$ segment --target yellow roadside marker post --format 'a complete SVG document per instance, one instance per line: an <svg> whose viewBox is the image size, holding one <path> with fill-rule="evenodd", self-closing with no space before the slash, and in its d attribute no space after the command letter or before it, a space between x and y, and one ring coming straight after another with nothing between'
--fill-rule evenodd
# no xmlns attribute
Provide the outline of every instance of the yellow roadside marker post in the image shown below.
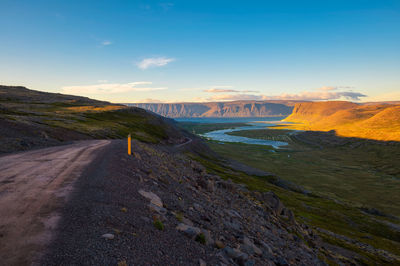
<svg viewBox="0 0 400 266"><path fill-rule="evenodd" d="M128 155L131 155L131 134L129 134L128 137Z"/></svg>

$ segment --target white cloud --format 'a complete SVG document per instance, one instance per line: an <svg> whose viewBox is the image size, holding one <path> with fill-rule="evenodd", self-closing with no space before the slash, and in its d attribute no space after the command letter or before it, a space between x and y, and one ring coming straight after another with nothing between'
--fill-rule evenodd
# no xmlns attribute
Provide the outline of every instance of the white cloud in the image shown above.
<svg viewBox="0 0 400 266"><path fill-rule="evenodd" d="M337 90L337 87L325 86L315 89L317 90L324 91L328 91Z"/></svg>
<svg viewBox="0 0 400 266"><path fill-rule="evenodd" d="M244 100L263 100L263 96L261 95L242 94L225 94L223 95L218 95L210 97L206 100L211 101L227 101Z"/></svg>
<svg viewBox="0 0 400 266"><path fill-rule="evenodd" d="M214 93L225 93L229 92L236 93L257 93L260 91L246 90L242 90L226 89L222 89L212 88L214 89L209 89L203 90L203 92Z"/></svg>
<svg viewBox="0 0 400 266"><path fill-rule="evenodd" d="M315 91L306 91L299 93L295 94L283 93L279 95L274 95L270 96L268 95L246 94L226 94L213 96L206 99L209 101L223 101L246 100L301 100L308 101L331 100L338 100L343 99L355 101L359 101L363 97L367 97L364 94L356 92L345 91L341 91L323 90L318 89Z"/></svg>
<svg viewBox="0 0 400 266"><path fill-rule="evenodd" d="M202 91L204 92L213 93L229 93L227 92L236 93L256 93L259 91L245 90L240 90L232 89L235 87L231 86L212 86L208 88L210 89L206 89Z"/></svg>
<svg viewBox="0 0 400 266"><path fill-rule="evenodd" d="M159 67L164 66L171 62L175 61L175 59L174 58L158 57L155 57L151 58L147 58L142 60L141 62L137 63L137 66L141 69L147 69L151 67Z"/></svg>
<svg viewBox="0 0 400 266"><path fill-rule="evenodd" d="M62 91L65 93L76 94L113 94L130 92L137 91L143 92L150 91L164 90L168 87L161 87L141 86L144 85L151 85L153 82L132 82L130 83L121 84L119 83L115 83L111 84L107 83L91 85L87 85L69 86L62 87Z"/></svg>
<svg viewBox="0 0 400 266"><path fill-rule="evenodd" d="M176 101L172 100L161 100L150 98L144 98L146 99L136 100L135 99L135 103L176 103Z"/></svg>
<svg viewBox="0 0 400 266"><path fill-rule="evenodd" d="M234 87L229 85L224 85L222 86L219 85L215 86L211 86L208 88L213 89L230 89Z"/></svg>
<svg viewBox="0 0 400 266"><path fill-rule="evenodd" d="M101 42L102 47L103 46L107 46L112 44L112 42L108 40L105 40Z"/></svg>
<svg viewBox="0 0 400 266"><path fill-rule="evenodd" d="M341 89L352 89L355 87L349 86L324 86L319 88L315 89L317 90L326 91L331 91Z"/></svg>
<svg viewBox="0 0 400 266"><path fill-rule="evenodd" d="M364 94L356 92L352 92L328 91L306 91L296 94L292 94L284 93L280 95L274 96L263 96L263 100L307 100L311 101L326 100L338 100L343 98L347 100L359 101L361 97L367 97Z"/></svg>
<svg viewBox="0 0 400 266"><path fill-rule="evenodd" d="M201 97L195 97L191 99L190 102L203 102L210 101L208 99Z"/></svg>
<svg viewBox="0 0 400 266"><path fill-rule="evenodd" d="M203 90L204 92L215 93L219 93L234 92L239 92L239 91L231 89L223 89L214 88L210 89Z"/></svg>
<svg viewBox="0 0 400 266"><path fill-rule="evenodd" d="M141 100L137 101L137 103L163 103L163 101L157 99L148 98Z"/></svg>

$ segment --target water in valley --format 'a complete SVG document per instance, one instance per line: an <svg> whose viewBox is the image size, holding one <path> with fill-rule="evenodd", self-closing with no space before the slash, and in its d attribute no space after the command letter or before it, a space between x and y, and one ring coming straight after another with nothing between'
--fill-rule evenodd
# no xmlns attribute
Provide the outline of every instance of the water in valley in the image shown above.
<svg viewBox="0 0 400 266"><path fill-rule="evenodd" d="M175 120L179 122L207 123L245 123L249 126L243 126L230 129L217 130L205 133L202 136L216 141L241 143L261 145L271 146L275 148L279 148L288 144L287 142L270 140L256 139L239 136L230 135L225 133L246 130L253 130L264 129L274 125L279 124L284 117L258 117L254 118L176 118Z"/></svg>

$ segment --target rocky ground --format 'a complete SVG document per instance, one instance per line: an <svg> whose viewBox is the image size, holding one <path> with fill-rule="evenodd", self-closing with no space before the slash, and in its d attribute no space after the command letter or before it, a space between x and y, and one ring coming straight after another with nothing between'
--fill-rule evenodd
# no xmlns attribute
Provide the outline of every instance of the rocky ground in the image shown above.
<svg viewBox="0 0 400 266"><path fill-rule="evenodd" d="M294 216L272 192L261 193L251 192L244 187L227 180L223 180L218 176L208 174L200 164L168 148L136 142L132 145L136 156L128 156L125 152L125 142L114 141L99 156L76 183L76 188L63 212L57 235L46 254L35 262L41 265L153 265L314 265L325 264L318 259L319 239L308 226L297 223Z"/></svg>

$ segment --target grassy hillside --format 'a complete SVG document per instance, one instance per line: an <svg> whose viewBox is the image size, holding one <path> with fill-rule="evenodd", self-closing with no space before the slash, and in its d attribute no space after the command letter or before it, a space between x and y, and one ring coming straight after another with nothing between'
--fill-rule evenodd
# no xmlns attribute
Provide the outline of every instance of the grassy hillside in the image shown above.
<svg viewBox="0 0 400 266"><path fill-rule="evenodd" d="M155 114L138 108L112 104L83 97L49 93L30 90L23 87L16 87L0 86L0 152L8 152L28 149L35 147L54 145L67 141L87 139L108 138L122 138L131 133L133 137L142 141L155 143L160 142L177 142L184 137L182 132L173 125L173 121L161 117Z"/></svg>
<svg viewBox="0 0 400 266"><path fill-rule="evenodd" d="M360 207L374 208L386 213L400 217L400 206L396 203L400 201L400 165L396 163L400 155L400 143L396 145L384 145L378 142L370 142L354 139L339 138L327 133L308 132L291 136L290 131L284 130L278 135L279 130L265 130L242 131L233 132L229 134L253 138L266 139L273 138L286 140L289 144L288 148L272 151L252 145L244 149L234 144L211 145L220 152L257 168L274 173L282 178L296 183L317 194ZM241 153L232 153L234 149L241 149Z"/></svg>
<svg viewBox="0 0 400 266"><path fill-rule="evenodd" d="M396 229L398 225L396 222L386 217L382 217L378 215L371 215L356 207L322 197L317 197L310 195L306 195L279 187L271 183L265 178L251 175L226 167L223 163L219 161L201 158L197 157L196 159L208 168L211 173L215 173L227 179L231 179L235 182L245 184L249 189L259 191L272 191L276 193L286 206L292 209L299 221L308 225L315 230L316 234L320 235L325 242L334 245L325 248L321 248L321 258L329 264L331 255L337 259L341 259L350 265L353 263L364 265L394 265L388 257L394 256L392 255L387 256L383 250L387 251L397 257L395 264L400 262L400 232ZM360 256L362 259L355 259L351 252ZM225 154L226 157L231 158L229 154ZM373 247L372 249L367 246Z"/></svg>
<svg viewBox="0 0 400 266"><path fill-rule="evenodd" d="M295 129L305 130L324 131L335 130L339 136L352 137L389 141L400 141L400 105L390 104L373 104L361 105L348 102L312 102L296 104L292 114L283 121L297 123L293 125L287 125L288 128Z"/></svg>
<svg viewBox="0 0 400 266"><path fill-rule="evenodd" d="M400 210L397 203L400 199L398 191L400 186L399 179L400 170L395 160L400 154L399 145L393 145L360 139L341 138L329 133L307 132L296 138L290 130L275 130L232 131L230 134L254 138L282 140L290 142L289 148L274 150L266 146L207 141L211 148L224 158L220 160L214 158L193 156L197 160L207 167L209 171L239 183L245 184L249 189L260 191L273 191L295 212L297 219L313 228L322 238L326 244L322 244L320 257L335 266L334 260L347 264L355 263L368 265L400 263L400 241L399 220ZM273 178L266 176L259 176L238 170L225 163L225 159L236 161L277 175L281 178L301 185L311 193L301 193L276 185ZM397 255L397 262L390 262L390 256L385 251ZM202 131L201 124L196 124L197 130ZM206 123L204 130L210 127Z"/></svg>

